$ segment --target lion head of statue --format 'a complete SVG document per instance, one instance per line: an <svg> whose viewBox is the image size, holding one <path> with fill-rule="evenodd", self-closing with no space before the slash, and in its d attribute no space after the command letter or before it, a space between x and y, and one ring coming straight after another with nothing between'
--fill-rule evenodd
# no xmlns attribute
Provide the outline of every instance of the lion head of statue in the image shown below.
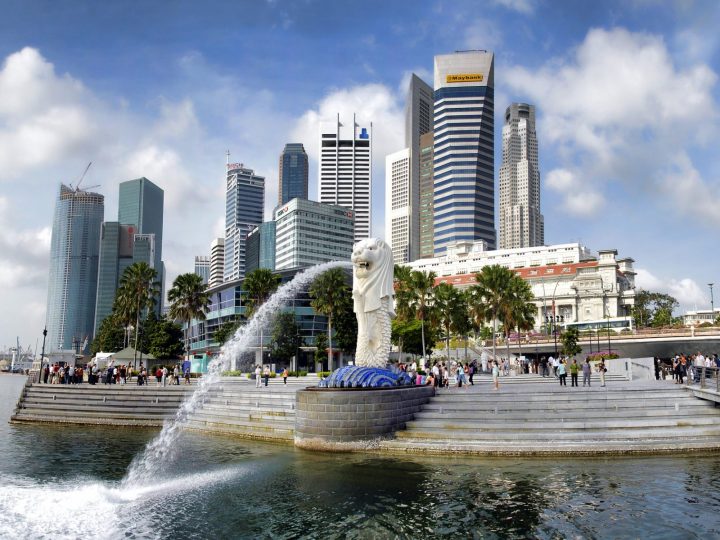
<svg viewBox="0 0 720 540"><path fill-rule="evenodd" d="M351 260L354 268L353 291L354 296L362 295L365 302L365 311L378 308L383 297L387 296L391 298L394 294L393 285L393 261L392 252L388 244L382 240L375 238L370 238L359 241L354 245Z"/></svg>

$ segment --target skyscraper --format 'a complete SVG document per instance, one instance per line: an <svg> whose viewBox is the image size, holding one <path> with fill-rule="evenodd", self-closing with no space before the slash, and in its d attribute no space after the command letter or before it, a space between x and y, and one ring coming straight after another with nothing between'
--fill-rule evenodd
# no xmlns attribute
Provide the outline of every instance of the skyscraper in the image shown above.
<svg viewBox="0 0 720 540"><path fill-rule="evenodd" d="M229 281L243 278L245 274L245 258L246 240L248 233L263 221L265 177L257 176L252 169L247 168L242 164L228 162L227 167L226 192L226 204L225 253L223 281Z"/></svg>
<svg viewBox="0 0 720 540"><path fill-rule="evenodd" d="M210 288L223 283L224 263L225 258L224 255L225 252L224 247L224 238L216 238L211 242L210 257L210 275L208 285Z"/></svg>
<svg viewBox="0 0 720 540"><path fill-rule="evenodd" d="M118 222L103 222L101 229L99 262L97 282L97 296L94 320L94 332L97 333L103 320L111 314L117 290L124 271L131 265L138 262L144 262L154 268L156 251L154 234L139 235L135 225L125 225Z"/></svg>
<svg viewBox="0 0 720 540"><path fill-rule="evenodd" d="M410 207L409 220L409 239L408 262L417 259L420 255L420 140L421 136L432 131L433 127L433 89L415 74L412 74L407 95L405 109L405 145L409 150L409 203Z"/></svg>
<svg viewBox="0 0 720 540"><path fill-rule="evenodd" d="M162 250L163 227L164 193L162 189L146 178L141 178L122 182L119 186L118 222L125 225L134 225L138 234L155 234L155 250L153 267L158 273L158 280L163 279Z"/></svg>
<svg viewBox="0 0 720 540"><path fill-rule="evenodd" d="M93 336L101 226L104 214L104 195L73 188L61 184L55 207L51 240L49 280L46 322L48 333L48 348L50 352L75 349L84 352Z"/></svg>
<svg viewBox="0 0 720 540"><path fill-rule="evenodd" d="M162 312L162 304L164 296L164 264L162 260L162 245L164 198L164 191L145 177L124 182L119 184L118 221L104 222L101 230L99 269L97 281L97 300L94 317L94 328L96 333L105 318L111 313L115 296L125 269L134 263L145 262L157 272L157 279L162 289L155 310L158 315Z"/></svg>
<svg viewBox="0 0 720 540"><path fill-rule="evenodd" d="M371 152L372 122L368 128L358 126L355 114L350 125L341 124L339 113L335 121L321 123L319 173L320 203L339 205L354 211L355 220L354 227L354 241L370 237L372 150Z"/></svg>
<svg viewBox="0 0 720 540"><path fill-rule="evenodd" d="M275 241L276 225L275 221L262 222L247 235L246 252L246 274L256 269L263 268L275 271L275 262L276 246Z"/></svg>
<svg viewBox="0 0 720 540"><path fill-rule="evenodd" d="M484 51L466 51L435 56L434 80L434 251L436 256L444 253L448 245L461 241L485 240L491 249L495 249L496 237L494 218L494 62L492 53Z"/></svg>
<svg viewBox="0 0 720 540"><path fill-rule="evenodd" d="M432 131L424 134L420 138L419 151L419 170L420 174L419 181L420 202L419 211L420 235L420 244L418 258L430 258L434 257L434 243L433 202L434 195L433 174L433 153L434 135Z"/></svg>
<svg viewBox="0 0 720 540"><path fill-rule="evenodd" d="M535 124L535 106L523 103L513 103L506 110L503 131L502 164L499 171L499 186L500 194L499 249L511 249L540 246L544 245L544 219L540 211L540 177L538 163L538 151Z"/></svg>
<svg viewBox="0 0 720 540"><path fill-rule="evenodd" d="M287 143L280 157L279 162L279 183L278 204L282 205L294 198L308 199L308 157L302 143Z"/></svg>
<svg viewBox="0 0 720 540"><path fill-rule="evenodd" d="M413 215L412 197L413 193L410 178L410 168L411 152L409 147L386 156L385 179L386 192L385 201L385 223L386 239L392 250L394 263L401 264L415 260L410 256L413 249L417 250L418 236L413 247L413 223L419 223L417 212Z"/></svg>

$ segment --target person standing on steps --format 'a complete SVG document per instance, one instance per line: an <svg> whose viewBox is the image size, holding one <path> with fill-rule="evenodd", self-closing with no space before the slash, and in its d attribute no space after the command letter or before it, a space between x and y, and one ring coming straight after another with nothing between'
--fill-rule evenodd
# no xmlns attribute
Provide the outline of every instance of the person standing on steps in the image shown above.
<svg viewBox="0 0 720 540"><path fill-rule="evenodd" d="M565 362L564 360L559 360L558 363L556 372L561 386L566 386L566 380L567 376Z"/></svg>
<svg viewBox="0 0 720 540"><path fill-rule="evenodd" d="M583 376L583 386L585 387L587 382L587 386L590 387L591 375L591 367L589 357L587 357L585 362L582 366Z"/></svg>
<svg viewBox="0 0 720 540"><path fill-rule="evenodd" d="M286 385L287 384L288 370L287 368L284 368L282 375L284 385Z"/></svg>
<svg viewBox="0 0 720 540"><path fill-rule="evenodd" d="M572 362L569 367L571 376L571 387L578 387L578 379L579 367L575 358L573 358Z"/></svg>
<svg viewBox="0 0 720 540"><path fill-rule="evenodd" d="M256 388L260 388L261 386L261 379L262 371L260 365L258 365L260 364L256 365L255 372Z"/></svg>
<svg viewBox="0 0 720 540"><path fill-rule="evenodd" d="M264 384L266 388L268 385L270 374L270 368L267 364L264 368L263 372Z"/></svg>
<svg viewBox="0 0 720 540"><path fill-rule="evenodd" d="M492 369L492 376L494 387L495 390L499 390L499 375L500 371L499 366L497 360L493 360Z"/></svg>
<svg viewBox="0 0 720 540"><path fill-rule="evenodd" d="M605 387L605 374L607 370L604 361L605 360L601 358L600 362L598 365L598 371L600 374L601 387Z"/></svg>

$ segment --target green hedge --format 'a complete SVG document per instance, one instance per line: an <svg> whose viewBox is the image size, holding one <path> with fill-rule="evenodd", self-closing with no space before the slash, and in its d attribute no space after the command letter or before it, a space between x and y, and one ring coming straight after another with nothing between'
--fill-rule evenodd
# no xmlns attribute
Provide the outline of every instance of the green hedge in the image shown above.
<svg viewBox="0 0 720 540"><path fill-rule="evenodd" d="M318 377L320 378L324 378L329 376L332 372L330 371L320 371L322 372L317 372Z"/></svg>

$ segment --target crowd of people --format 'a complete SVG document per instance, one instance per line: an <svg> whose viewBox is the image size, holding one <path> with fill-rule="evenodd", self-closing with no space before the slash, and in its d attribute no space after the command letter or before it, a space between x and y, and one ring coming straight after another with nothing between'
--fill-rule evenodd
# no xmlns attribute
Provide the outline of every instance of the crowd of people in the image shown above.
<svg viewBox="0 0 720 540"><path fill-rule="evenodd" d="M671 378L677 384L683 384L686 382L699 382L702 375L703 368L706 368L706 376L712 376L714 369L720 368L720 359L717 354L711 354L704 355L699 351L695 354L677 354L670 359L670 365L665 364L658 358L655 359L655 376L657 380Z"/></svg>
<svg viewBox="0 0 720 540"><path fill-rule="evenodd" d="M47 384L71 384L75 385L85 383L92 385L100 383L107 385L117 384L122 385L129 384L134 375L137 386L142 386L150 384L150 377L154 377L157 386L180 385L181 377L186 385L190 385L190 362L186 361L182 365L178 364L169 366L163 365L152 368L150 374L141 361L137 370L133 370L132 366L125 364L116 365L112 360L105 368L101 368L97 362L91 362L83 366L66 364L57 362L44 367L42 373L42 383Z"/></svg>

